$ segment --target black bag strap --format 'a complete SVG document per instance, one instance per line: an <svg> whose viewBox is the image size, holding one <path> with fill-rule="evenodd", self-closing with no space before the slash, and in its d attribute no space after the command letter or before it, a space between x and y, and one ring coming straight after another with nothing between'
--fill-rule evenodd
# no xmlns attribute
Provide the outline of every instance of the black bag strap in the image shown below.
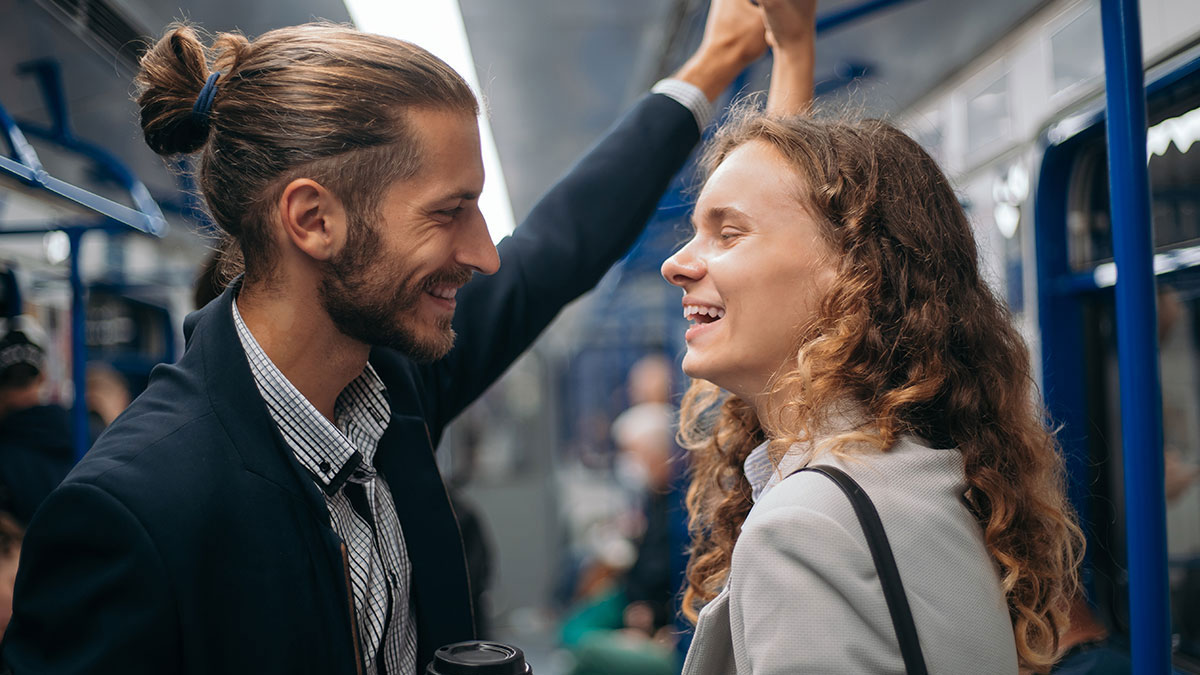
<svg viewBox="0 0 1200 675"><path fill-rule="evenodd" d="M840 469L827 465L817 465L800 468L787 477L803 471L813 471L824 475L834 481L850 501L866 537L867 543L881 582L886 602L898 640L906 670L909 675L926 675L927 671L910 608L903 587L898 569L882 523L870 498L852 478Z"/></svg>

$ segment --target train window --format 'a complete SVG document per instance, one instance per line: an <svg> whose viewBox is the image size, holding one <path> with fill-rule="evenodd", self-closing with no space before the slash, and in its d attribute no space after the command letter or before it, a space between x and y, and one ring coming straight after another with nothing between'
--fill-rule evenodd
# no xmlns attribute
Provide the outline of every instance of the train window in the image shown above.
<svg viewBox="0 0 1200 675"><path fill-rule="evenodd" d="M1200 136L1200 106L1160 119L1148 131L1148 165L1151 187L1154 244L1157 253L1200 245L1200 145L1193 144ZM1083 271L1113 259L1109 206L1108 179L1104 138L1098 138L1093 146L1081 152L1074 169L1068 217L1070 260L1073 268Z"/></svg>
<svg viewBox="0 0 1200 675"><path fill-rule="evenodd" d="M967 102L967 145L968 153L974 153L1007 136L1010 130L1011 118L1009 103L1009 74L1005 72L985 86Z"/></svg>
<svg viewBox="0 0 1200 675"><path fill-rule="evenodd" d="M1088 4L1085 10L1053 33L1050 38L1051 62L1054 94L1058 94L1076 85L1100 76L1103 72L1103 56L1099 12L1095 2Z"/></svg>
<svg viewBox="0 0 1200 675"><path fill-rule="evenodd" d="M1190 664L1196 668L1186 672L1200 672L1200 483L1197 478L1200 467L1200 270L1194 268L1159 276L1158 286L1160 369L1162 401L1167 539L1172 631L1178 665ZM1115 307L1111 293L1092 297L1084 307L1089 395L1088 405L1091 434L1093 534L1092 541L1093 579L1097 595L1093 600L1106 614L1106 620L1120 632L1128 631L1126 560L1122 456Z"/></svg>
<svg viewBox="0 0 1200 675"><path fill-rule="evenodd" d="M1200 263L1200 143L1200 98L1194 90L1176 96L1152 116L1148 137L1148 161L1158 294L1158 327L1161 375L1171 616L1177 665L1200 668ZM1114 294L1097 291L1084 299L1082 323L1087 376L1089 441L1092 463L1093 560L1096 601L1120 633L1127 629L1123 479ZM1109 209L1109 193L1104 136L1099 135L1075 157L1068 199L1068 246L1071 264L1077 272L1091 272L1102 288L1115 282L1114 268Z"/></svg>

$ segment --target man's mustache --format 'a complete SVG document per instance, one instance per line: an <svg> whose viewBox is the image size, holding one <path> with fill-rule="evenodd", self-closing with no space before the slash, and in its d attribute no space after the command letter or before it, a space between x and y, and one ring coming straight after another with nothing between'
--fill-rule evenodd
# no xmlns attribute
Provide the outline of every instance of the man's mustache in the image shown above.
<svg viewBox="0 0 1200 675"><path fill-rule="evenodd" d="M473 275L473 271L467 267L457 266L446 270L440 270L428 276L422 284L422 290L427 291L438 286L449 286L460 287L469 282Z"/></svg>

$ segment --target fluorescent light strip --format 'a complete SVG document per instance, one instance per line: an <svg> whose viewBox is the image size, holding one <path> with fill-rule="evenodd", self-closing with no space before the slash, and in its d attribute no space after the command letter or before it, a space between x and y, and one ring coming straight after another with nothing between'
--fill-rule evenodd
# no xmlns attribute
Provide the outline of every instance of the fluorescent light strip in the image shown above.
<svg viewBox="0 0 1200 675"><path fill-rule="evenodd" d="M1153 259L1153 267L1155 275L1161 275L1180 270L1200 267L1200 246L1175 249L1162 253L1156 254ZM1115 262L1107 262L1096 266L1093 271L1093 278L1095 285L1099 288L1113 287L1117 281L1117 267Z"/></svg>
<svg viewBox="0 0 1200 675"><path fill-rule="evenodd" d="M466 79L475 92L483 99L458 0L343 0L354 23L360 30L413 42L428 50L446 62ZM485 113L479 119L483 158L486 175L485 187L480 198L480 207L486 219L493 241L498 241L512 232L515 226L513 212L485 106Z"/></svg>
<svg viewBox="0 0 1200 675"><path fill-rule="evenodd" d="M1183 115L1165 120L1148 129L1147 136L1148 156L1160 156L1165 154L1172 142L1180 153L1187 153L1195 141L1200 140L1200 107Z"/></svg>

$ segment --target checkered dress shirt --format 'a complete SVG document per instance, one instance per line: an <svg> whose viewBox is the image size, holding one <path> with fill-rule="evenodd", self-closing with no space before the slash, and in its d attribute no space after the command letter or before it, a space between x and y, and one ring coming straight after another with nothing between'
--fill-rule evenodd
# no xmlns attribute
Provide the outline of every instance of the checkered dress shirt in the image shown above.
<svg viewBox="0 0 1200 675"><path fill-rule="evenodd" d="M272 363L245 324L234 301L232 310L237 332L249 362L255 383L282 435L296 457L324 493L333 529L346 543L359 636L367 675L407 675L416 672L416 627L410 600L411 566L389 487L372 465L375 451L391 416L385 387L371 364L339 394L335 404L336 427L313 406Z"/></svg>

